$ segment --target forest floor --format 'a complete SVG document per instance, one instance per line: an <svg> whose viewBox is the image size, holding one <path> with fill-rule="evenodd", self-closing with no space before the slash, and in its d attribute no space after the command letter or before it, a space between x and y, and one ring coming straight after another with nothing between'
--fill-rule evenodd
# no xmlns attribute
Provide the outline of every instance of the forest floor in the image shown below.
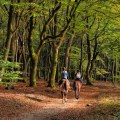
<svg viewBox="0 0 120 120"><path fill-rule="evenodd" d="M64 105L62 102L60 91L58 87L52 89L48 87L46 82L42 80L38 80L37 82L37 86L38 87L34 88L29 87L27 83L18 83L14 86L15 88L16 89L6 90L4 86L0 85L0 120L120 120L120 86L115 87L112 83L108 82L97 82L93 83L93 86L89 86L83 85L80 94L81 96L79 100L76 100L74 96L74 92L72 88L69 92L68 96L68 100ZM72 79L70 82L73 83Z"/></svg>

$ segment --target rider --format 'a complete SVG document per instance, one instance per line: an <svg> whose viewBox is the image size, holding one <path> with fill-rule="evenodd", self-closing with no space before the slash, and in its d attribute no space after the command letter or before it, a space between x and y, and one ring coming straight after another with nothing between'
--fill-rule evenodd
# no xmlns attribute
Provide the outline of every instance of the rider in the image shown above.
<svg viewBox="0 0 120 120"><path fill-rule="evenodd" d="M61 76L63 80L66 80L68 77L68 73L65 67L64 66Z"/></svg>
<svg viewBox="0 0 120 120"><path fill-rule="evenodd" d="M76 80L80 80L81 83L83 83L83 79L82 81L80 70L77 70L76 77L75 81Z"/></svg>
<svg viewBox="0 0 120 120"><path fill-rule="evenodd" d="M62 86L66 81L68 85L69 84L68 86L70 86L70 83L68 79L68 73L65 67L64 66L62 73L61 72L61 76L62 82L61 80L60 86Z"/></svg>
<svg viewBox="0 0 120 120"><path fill-rule="evenodd" d="M84 82L82 81L81 76L82 76L79 70L78 69L75 77L75 80L73 84L73 88L75 92L75 98L78 99L79 99L80 96L79 95L80 90L82 86L82 84L79 84ZM79 83L79 81L80 81L80 82Z"/></svg>

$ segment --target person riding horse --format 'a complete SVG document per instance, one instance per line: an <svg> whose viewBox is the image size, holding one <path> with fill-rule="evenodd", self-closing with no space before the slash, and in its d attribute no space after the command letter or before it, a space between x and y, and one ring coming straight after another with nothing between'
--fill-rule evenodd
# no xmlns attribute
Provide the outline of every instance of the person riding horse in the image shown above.
<svg viewBox="0 0 120 120"><path fill-rule="evenodd" d="M77 69L76 78L75 80L79 80L82 84L83 82L83 81L81 77L82 77L79 69L78 71Z"/></svg>
<svg viewBox="0 0 120 120"><path fill-rule="evenodd" d="M63 100L63 104L65 100L65 103L67 101L67 97L68 91L70 87L70 83L68 79L68 73L65 67L64 67L62 72L61 75L61 80L59 84L60 89L61 87L61 92Z"/></svg>
<svg viewBox="0 0 120 120"><path fill-rule="evenodd" d="M75 98L78 99L79 99L80 96L79 95L80 90L82 86L83 81L81 77L81 74L79 70L77 70L76 76L75 80L73 84L73 88L75 92Z"/></svg>

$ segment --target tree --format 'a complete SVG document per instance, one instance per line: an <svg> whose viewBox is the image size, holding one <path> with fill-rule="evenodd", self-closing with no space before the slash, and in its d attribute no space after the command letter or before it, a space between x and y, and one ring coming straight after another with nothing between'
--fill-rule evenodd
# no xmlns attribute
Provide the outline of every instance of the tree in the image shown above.
<svg viewBox="0 0 120 120"><path fill-rule="evenodd" d="M41 52L42 46L44 44L45 40L49 39L49 37L47 36L45 36L47 30L47 26L48 26L50 22L53 18L56 12L60 9L61 5L59 1L52 10L50 10L49 16L45 22L43 24L43 28L40 34L40 40L38 48L36 52L35 51L35 50L33 46L32 34L34 29L34 24L35 26L34 21L34 17L32 13L31 14L30 21L29 19L29 24L28 39L28 47L31 61L31 65L30 78L30 86L34 86L35 88L36 84L36 75L38 60L38 58ZM33 2L32 0L31 3Z"/></svg>
<svg viewBox="0 0 120 120"><path fill-rule="evenodd" d="M55 80L56 70L58 62L58 55L59 49L64 41L64 38L70 24L73 18L77 8L78 8L78 7L80 3L80 1L76 1L74 2L73 3L71 9L69 11L69 15L67 16L68 18L63 28L63 30L62 30L58 33L59 34L55 36L57 36L55 43L54 41L52 45L53 49L53 58L52 62L51 75L49 83L49 86L54 87L55 87ZM68 8L67 9L68 11Z"/></svg>

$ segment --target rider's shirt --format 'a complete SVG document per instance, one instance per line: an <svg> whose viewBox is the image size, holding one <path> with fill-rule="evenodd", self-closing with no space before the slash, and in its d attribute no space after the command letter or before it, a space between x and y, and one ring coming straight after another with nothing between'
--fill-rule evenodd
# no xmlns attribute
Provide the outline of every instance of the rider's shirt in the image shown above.
<svg viewBox="0 0 120 120"><path fill-rule="evenodd" d="M83 83L83 81L81 77L81 73L79 71L76 75L76 80L80 80L81 83Z"/></svg>
<svg viewBox="0 0 120 120"><path fill-rule="evenodd" d="M76 78L81 78L81 75L79 71L76 75Z"/></svg>
<svg viewBox="0 0 120 120"><path fill-rule="evenodd" d="M67 71L62 71L62 79L67 79L68 75Z"/></svg>

